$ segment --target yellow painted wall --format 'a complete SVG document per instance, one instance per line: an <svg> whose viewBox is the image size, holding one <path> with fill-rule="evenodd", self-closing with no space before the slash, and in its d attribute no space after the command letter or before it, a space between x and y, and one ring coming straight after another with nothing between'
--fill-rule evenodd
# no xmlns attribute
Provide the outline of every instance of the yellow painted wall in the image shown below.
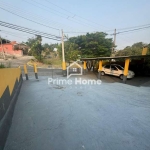
<svg viewBox="0 0 150 150"><path fill-rule="evenodd" d="M21 69L19 68L3 68L5 69L0 69L0 99L3 94L7 86L9 87L9 90L11 96L16 80L17 78L18 80L18 82L21 74Z"/></svg>

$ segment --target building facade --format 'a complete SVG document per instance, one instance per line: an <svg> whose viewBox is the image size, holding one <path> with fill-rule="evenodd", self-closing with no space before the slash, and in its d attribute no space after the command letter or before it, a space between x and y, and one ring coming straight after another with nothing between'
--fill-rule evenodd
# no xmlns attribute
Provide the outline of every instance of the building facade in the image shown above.
<svg viewBox="0 0 150 150"><path fill-rule="evenodd" d="M2 44L0 46L0 52L3 53L4 51L5 55L23 56L23 50L22 52L20 45L15 41L11 41L13 42Z"/></svg>

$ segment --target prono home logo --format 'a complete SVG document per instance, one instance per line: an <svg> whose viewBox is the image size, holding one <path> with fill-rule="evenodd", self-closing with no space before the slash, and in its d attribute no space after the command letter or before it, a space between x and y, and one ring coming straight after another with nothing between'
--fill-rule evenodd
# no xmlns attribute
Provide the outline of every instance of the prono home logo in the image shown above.
<svg viewBox="0 0 150 150"><path fill-rule="evenodd" d="M68 78L74 75L76 76L77 75L82 75L83 73L83 68L76 62L74 62L70 64L71 65L67 67L67 78Z"/></svg>

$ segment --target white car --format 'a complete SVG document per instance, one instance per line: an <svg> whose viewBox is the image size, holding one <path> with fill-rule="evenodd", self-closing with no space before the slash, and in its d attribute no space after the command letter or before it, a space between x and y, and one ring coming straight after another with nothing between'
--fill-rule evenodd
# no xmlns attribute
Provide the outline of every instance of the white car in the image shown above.
<svg viewBox="0 0 150 150"><path fill-rule="evenodd" d="M102 75L109 74L107 75L112 75L120 77L120 79L123 79L124 68L121 66L117 64L112 64L110 65L106 65L104 66L102 71L101 74ZM127 78L133 78L135 74L133 71L129 70L128 69L128 73Z"/></svg>

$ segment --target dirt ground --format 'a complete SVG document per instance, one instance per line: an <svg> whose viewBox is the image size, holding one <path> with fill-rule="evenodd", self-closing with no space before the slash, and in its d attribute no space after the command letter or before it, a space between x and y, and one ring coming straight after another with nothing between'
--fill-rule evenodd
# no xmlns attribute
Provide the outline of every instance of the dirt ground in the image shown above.
<svg viewBox="0 0 150 150"><path fill-rule="evenodd" d="M30 60L34 58L33 56L23 56L21 57L17 57L14 59L10 58L6 60L2 59L0 59L0 65L1 63L4 64L6 66L11 67L15 67L22 66Z"/></svg>

